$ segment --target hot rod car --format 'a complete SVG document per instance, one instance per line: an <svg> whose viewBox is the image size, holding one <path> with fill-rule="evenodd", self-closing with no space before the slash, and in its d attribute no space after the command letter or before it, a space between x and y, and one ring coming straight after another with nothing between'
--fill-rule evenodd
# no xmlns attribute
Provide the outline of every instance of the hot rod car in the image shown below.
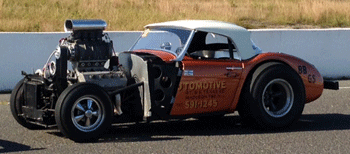
<svg viewBox="0 0 350 154"><path fill-rule="evenodd" d="M286 127L299 119L305 104L313 101L320 97L324 88L324 80L314 66L303 60L293 56L281 53L261 53L258 47L253 44L250 38L250 32L239 26L229 23L217 21L197 20L187 20L158 23L146 25L143 33L129 51L115 53L113 47L113 43L103 31L107 25L103 20L66 20L65 25L65 30L71 32L70 36L60 40L58 46L42 69L37 70L34 74L21 73L25 76L12 91L10 105L12 113L17 122L28 129L57 126L64 135L75 141L87 141L98 138L110 127L112 122L148 121L160 119L171 119L193 117L197 118L208 117L219 117L238 111L244 123L251 124L264 129L272 129Z"/></svg>

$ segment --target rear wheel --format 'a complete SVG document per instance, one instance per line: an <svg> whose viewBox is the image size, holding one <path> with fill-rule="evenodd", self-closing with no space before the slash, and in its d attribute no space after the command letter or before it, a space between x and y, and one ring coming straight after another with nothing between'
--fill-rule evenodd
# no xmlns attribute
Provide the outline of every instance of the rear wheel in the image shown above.
<svg viewBox="0 0 350 154"><path fill-rule="evenodd" d="M290 110L293 105L294 101L294 94L293 89L289 82L288 83L285 79L277 78L279 79L274 79L268 83L265 87L262 92L262 99L261 97L262 106L266 113L270 116L275 118L279 118L284 116L289 113Z"/></svg>
<svg viewBox="0 0 350 154"><path fill-rule="evenodd" d="M58 127L63 134L69 138L75 141L80 142L86 142L95 140L99 138L107 129L111 125L112 113L112 104L109 97L103 89L97 85L85 83L81 83L72 86L66 89L60 96L57 102L55 112L55 117Z"/></svg>
<svg viewBox="0 0 350 154"><path fill-rule="evenodd" d="M303 110L305 103L305 92L303 83L301 79L297 73L293 69L281 64L277 64L279 65L274 65L267 68L259 75L257 77L255 81L248 87L246 87L244 92L246 97L247 97L245 102L241 102L240 107L239 105L240 114L242 113L243 120L247 123L257 123L261 128L266 129L271 129L283 127L287 126L298 120ZM248 122L245 120L249 120Z"/></svg>

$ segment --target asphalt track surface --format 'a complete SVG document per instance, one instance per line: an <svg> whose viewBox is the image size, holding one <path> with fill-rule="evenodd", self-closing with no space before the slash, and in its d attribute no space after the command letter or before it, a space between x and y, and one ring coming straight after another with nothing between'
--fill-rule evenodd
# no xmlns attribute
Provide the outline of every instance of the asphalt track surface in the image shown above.
<svg viewBox="0 0 350 154"><path fill-rule="evenodd" d="M286 129L279 131L263 131L240 125L240 119L237 114L229 115L215 121L202 121L194 120L162 122L161 121L149 123L114 125L110 132L97 142L93 143L76 143L66 138L56 129L44 130L27 130L16 123L11 114L8 103L0 104L0 153L111 153L349 153L350 149L350 81L344 81L340 84L342 88L339 91L325 90L321 98L311 103L306 105L302 116L296 124ZM0 101L3 102L9 97L5 95L0 95Z"/></svg>

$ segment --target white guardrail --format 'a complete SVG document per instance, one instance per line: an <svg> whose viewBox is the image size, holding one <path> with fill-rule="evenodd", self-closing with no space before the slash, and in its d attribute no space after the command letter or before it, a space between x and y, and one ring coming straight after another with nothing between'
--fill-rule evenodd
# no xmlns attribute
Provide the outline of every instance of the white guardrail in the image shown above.
<svg viewBox="0 0 350 154"><path fill-rule="evenodd" d="M336 78L350 77L350 29L322 29L302 30L267 29L265 30L251 30L251 37L255 44L261 48L265 52L281 52L293 55L301 58L315 65L316 67L324 77L338 79ZM0 33L0 92L11 90L22 77L20 71L25 71L31 73L35 70L42 67L51 53L56 47L60 39L68 36L70 33ZM118 52L128 50L131 46L142 33L138 31L132 32L107 32L113 41L115 50Z"/></svg>

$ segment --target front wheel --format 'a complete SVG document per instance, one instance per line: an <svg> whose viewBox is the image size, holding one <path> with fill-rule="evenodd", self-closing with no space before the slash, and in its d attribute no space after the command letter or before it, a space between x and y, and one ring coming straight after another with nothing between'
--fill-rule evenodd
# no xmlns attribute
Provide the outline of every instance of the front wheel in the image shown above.
<svg viewBox="0 0 350 154"><path fill-rule="evenodd" d="M24 99L24 79L20 80L12 91L10 99L10 108L13 116L18 123L24 127L28 129L43 129L44 127L30 123L24 118L22 108L24 105L25 100Z"/></svg>
<svg viewBox="0 0 350 154"><path fill-rule="evenodd" d="M287 66L280 64L271 66L266 69L259 75L251 86L250 90L246 91L248 97L250 97L249 102L245 102L243 106L249 113L249 119L254 120L261 128L266 129L272 129L284 127L289 125L298 120L304 108L305 102L305 92L304 85L300 77L294 70Z"/></svg>
<svg viewBox="0 0 350 154"><path fill-rule="evenodd" d="M106 92L100 87L96 85L87 83L80 83L72 86L66 89L60 96L57 102L55 112L55 117L58 127L63 134L69 138L75 141L79 142L83 142L92 141L98 139L111 124L112 114L112 104Z"/></svg>

